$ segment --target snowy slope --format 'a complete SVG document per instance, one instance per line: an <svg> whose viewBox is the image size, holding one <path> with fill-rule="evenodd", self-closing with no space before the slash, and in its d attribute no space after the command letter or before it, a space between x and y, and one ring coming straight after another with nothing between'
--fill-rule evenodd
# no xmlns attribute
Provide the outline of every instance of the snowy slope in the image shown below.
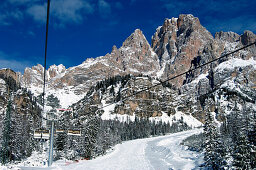
<svg viewBox="0 0 256 170"><path fill-rule="evenodd" d="M113 152L111 152L108 154L97 158L93 160L85 160L78 163L68 163L63 161L55 162L51 168L40 168L43 169L72 170L102 170L100 169L109 170L130 170L142 170L174 169L172 170L181 169L185 170L188 169L192 169L198 167L202 163L203 159L203 155L196 152L189 151L185 146L179 145L183 139L187 138L188 136L202 132L202 129L196 129L188 131L181 132L165 136L128 141L121 144L116 145ZM21 167L21 169L38 169L36 168L27 168Z"/></svg>
<svg viewBox="0 0 256 170"><path fill-rule="evenodd" d="M67 166L55 166L54 169L61 169L66 170L71 169L75 169L79 170L83 169L90 170L88 169L97 170L103 169L105 170L124 169L122 170L129 169L137 170L158 169L192 169L198 166L202 161L202 155L197 153L186 150L186 147L179 145L182 140L191 135L203 131L199 129L194 129L194 130L177 133L162 137L149 138L145 139L141 139L130 141L125 142L122 144L118 144L113 152L107 155L88 161L82 161L78 163Z"/></svg>

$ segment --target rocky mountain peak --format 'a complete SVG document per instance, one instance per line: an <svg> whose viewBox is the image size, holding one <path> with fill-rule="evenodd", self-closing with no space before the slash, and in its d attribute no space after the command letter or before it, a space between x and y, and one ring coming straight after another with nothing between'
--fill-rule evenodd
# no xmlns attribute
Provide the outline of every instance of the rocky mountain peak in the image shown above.
<svg viewBox="0 0 256 170"><path fill-rule="evenodd" d="M182 14L177 18L165 19L163 25L157 28L156 32L152 38L152 44L151 46L156 54L158 55L160 61L161 69L162 70L158 76L164 79L179 74L185 70L188 70L191 66L191 61L196 57L201 54L203 50L205 45L213 40L211 33L204 28L200 23L199 19L190 14ZM180 87L183 83L184 78L179 78L174 84Z"/></svg>
<svg viewBox="0 0 256 170"><path fill-rule="evenodd" d="M148 47L146 48L150 47L150 46L143 33L140 29L136 29L123 43L122 47L126 48L128 47L135 48Z"/></svg>
<svg viewBox="0 0 256 170"><path fill-rule="evenodd" d="M245 33L241 35L241 41L243 45L247 45L256 41L256 35L252 32L247 30L244 32Z"/></svg>
<svg viewBox="0 0 256 170"><path fill-rule="evenodd" d="M36 66L32 66L32 70L38 71L39 72L43 72L44 68L41 64L37 64Z"/></svg>
<svg viewBox="0 0 256 170"><path fill-rule="evenodd" d="M215 35L215 39L218 40L231 42L231 43L239 41L240 37L241 36L236 33L232 32L227 32L219 31L221 32L216 32Z"/></svg>
<svg viewBox="0 0 256 170"><path fill-rule="evenodd" d="M115 44L112 48L111 54L115 54L119 51L118 50L117 48Z"/></svg>
<svg viewBox="0 0 256 170"><path fill-rule="evenodd" d="M66 70L65 66L61 64L57 66L55 64L51 66L49 66L51 67L47 70L49 74L49 78L53 78L60 74L65 72Z"/></svg>
<svg viewBox="0 0 256 170"><path fill-rule="evenodd" d="M182 14L180 15L179 16L179 17L177 21L177 25L179 29L182 29L182 27L185 28L192 27L196 27L196 26L200 27L201 26L200 22L198 18L193 16L194 15L188 14Z"/></svg>
<svg viewBox="0 0 256 170"><path fill-rule="evenodd" d="M158 27L155 34L152 37L151 46L153 49L158 55L161 60L164 56L164 54L166 51L170 53L172 48L175 48L174 43L176 41L177 37L177 29L178 31L177 24L177 18L168 19L167 17L164 22L162 26ZM170 44L168 47L166 46L169 44ZM166 53L165 57L167 55ZM168 59L168 58L169 57L165 58Z"/></svg>
<svg viewBox="0 0 256 170"><path fill-rule="evenodd" d="M152 75L156 73L159 69L159 63L157 55L155 54L149 44L144 35L142 31L138 29L136 29L124 42L122 46L119 50L120 53L118 58L121 62L123 66L124 71L133 74L141 74Z"/></svg>
<svg viewBox="0 0 256 170"><path fill-rule="evenodd" d="M44 68L41 64L37 64L39 65L34 66L31 68L25 68L23 76L23 80L22 82L25 87L29 87L32 85L36 86L40 86L43 84ZM62 64L61 64L57 66L54 64L55 65L51 65L47 71L46 69L46 80L49 81L53 78L65 72L66 70L65 66Z"/></svg>

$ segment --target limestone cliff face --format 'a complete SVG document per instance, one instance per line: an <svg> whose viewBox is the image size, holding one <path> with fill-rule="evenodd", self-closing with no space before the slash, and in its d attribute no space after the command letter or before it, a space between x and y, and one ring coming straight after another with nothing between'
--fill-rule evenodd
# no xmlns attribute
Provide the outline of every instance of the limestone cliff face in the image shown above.
<svg viewBox="0 0 256 170"><path fill-rule="evenodd" d="M236 33L232 32L224 32L223 31L215 33L215 39L217 40L226 41L232 43L236 42L240 40L240 36Z"/></svg>
<svg viewBox="0 0 256 170"><path fill-rule="evenodd" d="M214 38L212 36L200 23L199 19L191 15L180 15L179 18L166 19L163 25L156 30L156 32L152 38L152 44L151 46L159 57L162 69L163 69L162 75L158 75L164 79L178 74L187 70L192 66L191 61L202 54L205 47L208 43L212 42ZM182 77L175 80L174 84L180 87L183 83L185 77Z"/></svg>
<svg viewBox="0 0 256 170"><path fill-rule="evenodd" d="M44 70L42 65L38 64L37 66L33 66L32 68L27 68L24 70L23 79L23 85L27 87L30 87L32 85L38 86L43 84L43 74Z"/></svg>
<svg viewBox="0 0 256 170"><path fill-rule="evenodd" d="M243 31L245 32L241 35L239 35L233 32L217 32L215 35L215 39L218 44L224 46L222 53L225 53L229 51L234 50L237 48L253 43L256 41L256 36L253 32L249 31ZM255 59L256 53L256 49L255 45L243 50L236 53L235 53L233 57L246 59L253 58Z"/></svg>
<svg viewBox="0 0 256 170"><path fill-rule="evenodd" d="M158 76L159 76L163 79L174 76L190 69L196 66L207 62L235 49L251 43L255 42L255 34L249 31L245 31L241 36L235 33L231 32L220 32L216 33L214 38L208 30L201 25L199 19L191 15L180 15L179 18L166 19L163 24L163 25L157 28L156 33L152 37L152 41L151 46L155 52L159 57L160 61L161 69L162 70ZM207 72L211 69L215 68L219 63L214 63L213 65L207 66L196 71L190 75L187 75L183 77L180 77L171 83L179 87L180 87L184 84L189 82L194 79L201 74ZM234 54L234 57L248 59L252 57L255 58L255 52L256 48L252 46L252 47L240 52Z"/></svg>
<svg viewBox="0 0 256 170"><path fill-rule="evenodd" d="M36 98L28 91L20 86L20 79L21 77L20 73L17 73L9 69L1 69L0 72L0 114L4 113L5 110L7 106L8 100L11 99L11 104L16 114L30 114L38 118L40 115L40 109L37 105L36 102Z"/></svg>
<svg viewBox="0 0 256 170"><path fill-rule="evenodd" d="M10 69L0 69L0 78L2 79L1 82L2 86L1 86L2 88L7 90L7 84L9 88L9 90L13 90L15 91L20 88L21 85L21 81L22 77L20 73L17 73ZM8 92L4 90L3 90L2 92Z"/></svg>
<svg viewBox="0 0 256 170"><path fill-rule="evenodd" d="M172 118L167 116L174 116L176 112L178 92L170 86L170 84L161 83L159 80L154 79L150 77L142 76L117 76L99 83L94 87L92 87L85 97L77 103L73 104L71 107L80 115L97 112L101 115L103 119L107 119L113 115L117 114L124 117L134 116L150 118L154 118L158 117L165 116L169 118L171 123ZM159 85L151 89L137 94L133 96L132 95L145 88L150 87L159 83ZM115 103L112 106L104 108L107 104ZM104 109L97 110L102 107Z"/></svg>

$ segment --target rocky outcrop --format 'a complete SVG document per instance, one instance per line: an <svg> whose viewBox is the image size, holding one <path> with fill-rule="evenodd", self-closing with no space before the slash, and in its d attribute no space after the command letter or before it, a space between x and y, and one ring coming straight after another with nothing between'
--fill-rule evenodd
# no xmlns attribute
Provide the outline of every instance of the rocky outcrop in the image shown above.
<svg viewBox="0 0 256 170"><path fill-rule="evenodd" d="M243 32L245 33L241 35L240 40L243 45L247 45L255 42L256 40L256 36L253 32L246 30L248 31Z"/></svg>
<svg viewBox="0 0 256 170"><path fill-rule="evenodd" d="M181 94L181 98L178 105L186 110L201 121L204 122L205 114L206 99L210 99L212 103L210 111L216 113L216 120L223 121L225 116L227 116L234 108L235 104L241 106L240 109L244 106L250 108L254 108L255 112L256 89L255 91L256 61L254 60L231 59L224 62L219 65L211 72L200 76L192 82L185 85L180 88Z"/></svg>
<svg viewBox="0 0 256 170"><path fill-rule="evenodd" d="M180 15L179 18L166 19L163 25L156 30L156 32L152 38L152 44L151 46L159 57L160 61L163 71L159 76L163 79L177 75L185 71L190 69L193 65L192 61L196 59L197 57L202 55L205 48L209 44L213 41L212 35L200 24L199 19L191 15ZM172 83L179 87L182 85L186 77L181 77L172 82ZM209 60L206 56L201 60ZM201 62L198 60L195 64L199 64Z"/></svg>
<svg viewBox="0 0 256 170"><path fill-rule="evenodd" d="M119 50L121 54L120 58L122 59L124 71L127 73L135 74L154 75L156 74L160 67L159 66L158 56L153 52L148 42L140 29L136 29L134 33L125 40L122 46Z"/></svg>
<svg viewBox="0 0 256 170"><path fill-rule="evenodd" d="M156 29L156 33L152 37L152 41L151 46L158 56L160 60L161 70L158 75L162 79L166 79L184 72L201 64L205 63L222 55L228 52L230 52L244 45L255 42L255 37L256 35L249 31L245 31L241 36L235 33L231 32L219 32L215 34L215 38L201 25L199 19L191 15L180 15L179 18L165 19L164 24ZM200 74L205 73L212 69L216 67L220 63L214 63L212 64L185 76L177 78L171 83L180 88L184 84L190 82L200 75ZM247 59L251 58L255 58L255 52L256 48L252 46L249 48L234 54L233 57Z"/></svg>
<svg viewBox="0 0 256 170"><path fill-rule="evenodd" d="M47 70L48 72L49 79L55 78L57 76L62 75L60 74L65 73L66 69L64 65L61 64L57 66L55 65L49 66L51 67Z"/></svg>
<svg viewBox="0 0 256 170"><path fill-rule="evenodd" d="M27 87L31 87L31 85L38 86L42 85L43 83L43 81L44 69L42 65L38 64L37 66L33 66L32 68L25 68L23 76L23 86Z"/></svg>
<svg viewBox="0 0 256 170"><path fill-rule="evenodd" d="M237 42L240 40L240 36L236 33L232 32L224 32L223 31L215 33L215 39L218 40L224 41L232 43Z"/></svg>
<svg viewBox="0 0 256 170"><path fill-rule="evenodd" d="M30 113L35 116L39 117L40 115L40 108L37 106L36 101L36 97L32 96L31 92L26 89L25 89L20 86L20 73L17 73L12 70L8 69L1 69L0 72L0 95L1 101L0 103L1 109L5 110L7 106L8 100L11 99L12 108L16 110L14 111L18 113L16 114L26 114Z"/></svg>
<svg viewBox="0 0 256 170"><path fill-rule="evenodd" d="M92 113L96 113L101 115L103 119L107 119L113 115L119 114L124 117L135 116L146 118L155 118L164 116L168 117L166 120L171 122L177 111L177 107L178 91L172 88L173 87L169 84L162 83L155 79L150 77L130 76L118 76L98 83L96 87L92 87L85 97L77 103L76 103L71 106L74 111L80 115ZM144 91L139 93L136 93L148 87L155 86L153 85L159 84L153 88ZM190 115L187 111L185 114ZM103 108L99 110L98 108Z"/></svg>
<svg viewBox="0 0 256 170"><path fill-rule="evenodd" d="M10 69L1 69L0 72L0 79L2 79L2 87L4 83L6 85L5 89L7 89L7 85L8 86L10 90L14 90L15 91L20 88L21 84L21 74L19 73L17 73Z"/></svg>
<svg viewBox="0 0 256 170"><path fill-rule="evenodd" d="M243 46L245 46L255 42L256 40L256 35L250 31L246 31L241 35L239 35L233 32L219 32L215 34L215 39L219 45L224 47L222 51L222 54L232 51ZM247 59L253 58L255 59L256 54L256 50L255 46L252 46L245 49L234 54L233 57Z"/></svg>
<svg viewBox="0 0 256 170"><path fill-rule="evenodd" d="M40 64L36 65L38 66L33 66L32 68L28 68L28 67L24 70L23 79L22 84L23 82L23 86L27 87L36 86L41 86L43 85L44 73L44 67ZM46 71L46 81L48 82L54 80L52 79L60 78L58 77L62 75L61 74L65 73L66 69L62 64L61 64L57 66L55 65L49 66L51 67L47 70Z"/></svg>

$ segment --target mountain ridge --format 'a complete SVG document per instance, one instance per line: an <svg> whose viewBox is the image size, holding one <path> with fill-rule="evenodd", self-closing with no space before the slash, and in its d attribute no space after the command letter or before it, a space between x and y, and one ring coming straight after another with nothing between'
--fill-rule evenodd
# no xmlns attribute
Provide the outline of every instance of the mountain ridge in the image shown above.
<svg viewBox="0 0 256 170"><path fill-rule="evenodd" d="M249 31L246 31L241 35L231 32L217 32L214 38L206 28L201 25L199 19L190 14L188 15L182 14L177 18L165 19L163 25L157 28L150 45L140 29L137 29L125 40L120 48L113 46L111 53L95 58L87 58L84 62L77 66L71 67L66 69L62 64L58 66L54 65L47 70L47 87L48 95L52 94L59 98L61 107L67 107L77 102L83 98L90 89L90 87L95 86L98 82L118 75L123 76L129 74L136 76L141 75L149 76L155 79L163 80L177 75L197 66L213 60L226 53L256 40L256 35ZM31 68L26 68L22 80L22 86L29 88L36 96L42 93L43 67L38 65ZM214 68L227 59L203 67L169 82L178 89L184 89L183 86L192 82L202 75L208 75ZM255 47L251 47L231 55L231 58L241 58L247 60L252 57L255 61L256 55L256 51ZM69 101L65 101L68 97Z"/></svg>

